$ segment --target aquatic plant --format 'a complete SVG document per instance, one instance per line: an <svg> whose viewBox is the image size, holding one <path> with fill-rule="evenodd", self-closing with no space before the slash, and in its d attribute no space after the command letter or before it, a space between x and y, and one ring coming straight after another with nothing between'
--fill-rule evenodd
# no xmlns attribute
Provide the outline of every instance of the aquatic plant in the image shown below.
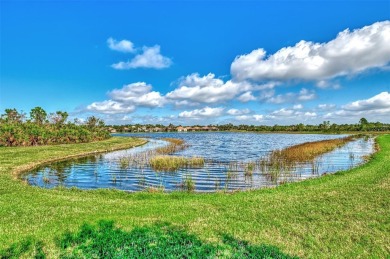
<svg viewBox="0 0 390 259"><path fill-rule="evenodd" d="M186 175L181 184L181 189L186 191L191 192L195 190L195 182L190 175Z"/></svg>
<svg viewBox="0 0 390 259"><path fill-rule="evenodd" d="M226 174L227 181L228 180L233 179L238 177L238 173L239 172L235 171L228 170Z"/></svg>
<svg viewBox="0 0 390 259"><path fill-rule="evenodd" d="M289 147L282 150L276 150L271 153L271 159L282 160L286 161L288 163L302 163L311 161L320 155L324 154L344 145L351 141L355 139L355 135L342 138L310 142L305 143Z"/></svg>
<svg viewBox="0 0 390 259"><path fill-rule="evenodd" d="M314 159L311 163L312 174L314 175L318 175L319 171L320 163L320 161L316 161Z"/></svg>
<svg viewBox="0 0 390 259"><path fill-rule="evenodd" d="M247 176L252 176L255 169L256 164L254 162L250 162L246 164L245 165L245 170L244 175Z"/></svg>
<svg viewBox="0 0 390 259"><path fill-rule="evenodd" d="M111 180L115 185L117 181L117 176L116 175L112 175L111 178Z"/></svg>
<svg viewBox="0 0 390 259"><path fill-rule="evenodd" d="M184 140L171 138L162 139L170 143L166 146L155 149L129 155L119 158L119 168L124 170L130 167L142 169L150 165L150 160L155 157L161 155L169 155L184 149L189 146L185 144ZM195 159L191 161L189 161L195 165L201 163ZM200 164L204 165L204 162Z"/></svg>
<svg viewBox="0 0 390 259"><path fill-rule="evenodd" d="M355 158L355 155L351 150L349 153L349 158L352 162Z"/></svg>
<svg viewBox="0 0 390 259"><path fill-rule="evenodd" d="M128 157L123 157L119 158L119 165L120 169L124 170L128 168L129 168L130 164L130 158Z"/></svg>
<svg viewBox="0 0 390 259"><path fill-rule="evenodd" d="M221 184L221 180L218 178L216 178L214 182L215 189L217 192L220 188Z"/></svg>
<svg viewBox="0 0 390 259"><path fill-rule="evenodd" d="M152 169L158 172L164 171L168 172L172 172L176 171L181 168L199 168L203 166L204 166L204 159L200 157L193 157L187 158L189 157L173 156L168 156L164 155L166 156L156 156L151 158L150 161L150 165Z"/></svg>
<svg viewBox="0 0 390 259"><path fill-rule="evenodd" d="M184 140L180 139L170 138L165 138L161 139L170 143L166 146L158 148L154 151L158 154L172 154L182 150L188 147Z"/></svg>
<svg viewBox="0 0 390 259"><path fill-rule="evenodd" d="M42 180L44 183L45 184L49 184L50 182L50 178L46 176L44 176L43 175Z"/></svg>

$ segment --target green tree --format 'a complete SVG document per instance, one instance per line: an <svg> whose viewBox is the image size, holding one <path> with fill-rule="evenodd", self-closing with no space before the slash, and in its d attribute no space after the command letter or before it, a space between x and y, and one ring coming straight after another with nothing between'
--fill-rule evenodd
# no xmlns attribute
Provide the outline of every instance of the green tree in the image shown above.
<svg viewBox="0 0 390 259"><path fill-rule="evenodd" d="M30 116L33 121L37 124L41 125L46 121L47 115L46 111L42 108L38 106L38 107L33 108L30 112Z"/></svg>
<svg viewBox="0 0 390 259"><path fill-rule="evenodd" d="M13 109L5 109L5 114L2 115L2 118L6 121L4 122L11 123L21 123L23 121L24 115L23 113L19 113L15 108Z"/></svg>
<svg viewBox="0 0 390 259"><path fill-rule="evenodd" d="M64 124L68 117L68 112L58 111L55 113L50 114L50 119L52 123L57 125L59 126Z"/></svg>
<svg viewBox="0 0 390 259"><path fill-rule="evenodd" d="M363 117L363 118L360 119L359 122L360 125L367 125L368 124L368 120L367 119Z"/></svg>
<svg viewBox="0 0 390 259"><path fill-rule="evenodd" d="M302 123L298 124L296 127L298 132L299 131L304 131L305 127L306 126Z"/></svg>
<svg viewBox="0 0 390 259"><path fill-rule="evenodd" d="M86 125L90 128L93 128L98 126L99 127L103 127L105 125L103 120L100 119L94 116L90 116L92 117L88 117L86 121Z"/></svg>
<svg viewBox="0 0 390 259"><path fill-rule="evenodd" d="M362 117L359 121L360 126L360 130L366 130L369 123L367 119L363 117L363 119Z"/></svg>

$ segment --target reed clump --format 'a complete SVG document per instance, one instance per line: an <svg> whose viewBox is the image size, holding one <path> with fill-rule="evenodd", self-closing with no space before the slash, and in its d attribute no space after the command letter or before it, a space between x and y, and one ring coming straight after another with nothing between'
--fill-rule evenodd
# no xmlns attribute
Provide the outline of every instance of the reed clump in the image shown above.
<svg viewBox="0 0 390 259"><path fill-rule="evenodd" d="M267 157L262 158L258 162L258 167L263 174L272 182L277 183L282 176L287 176L289 172L293 172L299 164L310 163L313 174L318 174L319 168L319 162L315 160L318 157L348 143L356 138L356 136L350 136L342 138L318 141L305 143L293 146L280 150L275 150Z"/></svg>
<svg viewBox="0 0 390 259"><path fill-rule="evenodd" d="M313 160L317 157L333 150L346 144L356 138L353 136L349 136L343 138L337 139L325 140L305 143L286 148L287 149L273 151L271 154L271 159L274 160L284 161L287 163L300 163L309 162Z"/></svg>
<svg viewBox="0 0 390 259"><path fill-rule="evenodd" d="M170 143L167 146L158 148L154 151L158 154L172 154L179 151L183 150L188 147L184 140L180 139L170 138L165 138L161 139Z"/></svg>
<svg viewBox="0 0 390 259"><path fill-rule="evenodd" d="M128 168L129 168L130 164L130 158L128 157L121 157L119 160L119 165L120 169L124 170Z"/></svg>
<svg viewBox="0 0 390 259"><path fill-rule="evenodd" d="M203 157L189 157L173 156L169 156L163 155L161 156L156 156L151 158L149 162L152 169L158 172L174 172L181 168L198 168L203 167L205 162Z"/></svg>
<svg viewBox="0 0 390 259"><path fill-rule="evenodd" d="M183 180L181 184L181 189L186 191L188 192L192 192L194 191L196 186L195 187L195 182L192 178L191 176L186 176Z"/></svg>
<svg viewBox="0 0 390 259"><path fill-rule="evenodd" d="M130 168L129 167L142 169L146 167L150 164L150 161L153 157L161 155L170 155L174 153L182 150L188 147L188 144L185 143L184 140L181 139L167 138L162 139L170 143L166 146L155 149L129 155L119 158L119 162L118 164L120 169L123 170Z"/></svg>

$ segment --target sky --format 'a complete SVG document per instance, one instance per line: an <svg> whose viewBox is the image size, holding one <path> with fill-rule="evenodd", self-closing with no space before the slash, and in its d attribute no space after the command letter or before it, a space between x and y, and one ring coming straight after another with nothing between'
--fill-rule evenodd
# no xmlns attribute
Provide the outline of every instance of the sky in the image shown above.
<svg viewBox="0 0 390 259"><path fill-rule="evenodd" d="M128 1L124 0L104 1L40 1L0 0L0 112L7 108L14 108L27 113L38 105L48 112L67 111L71 119L95 116L104 119L107 124L133 124L138 123L195 125L222 124L226 123L264 125L317 124L327 121L334 123L357 123L363 116L369 121L390 123L390 1L222 1Z"/></svg>

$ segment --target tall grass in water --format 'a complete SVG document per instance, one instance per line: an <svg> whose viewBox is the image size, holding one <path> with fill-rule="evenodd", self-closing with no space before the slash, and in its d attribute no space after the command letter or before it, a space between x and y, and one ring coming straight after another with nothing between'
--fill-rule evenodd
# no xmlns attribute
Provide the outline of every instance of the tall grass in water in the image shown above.
<svg viewBox="0 0 390 259"><path fill-rule="evenodd" d="M158 148L154 151L158 154L172 154L176 152L180 151L188 147L184 140L180 139L170 138L165 138L161 139L170 143L167 146Z"/></svg>
<svg viewBox="0 0 390 259"><path fill-rule="evenodd" d="M195 190L195 182L192 178L191 176L187 175L183 180L181 184L181 189L186 191L191 192Z"/></svg>
<svg viewBox="0 0 390 259"><path fill-rule="evenodd" d="M176 156L155 156L150 159L150 165L152 169L158 172L164 171L168 172L172 172L176 171L181 168L199 168L203 166L204 166L204 159L200 157L189 157L191 158Z"/></svg>
<svg viewBox="0 0 390 259"><path fill-rule="evenodd" d="M256 164L252 162L250 162L246 164L245 167L244 175L247 176L252 176L254 171L256 167Z"/></svg>
<svg viewBox="0 0 390 259"><path fill-rule="evenodd" d="M119 160L119 165L120 169L124 170L128 168L129 168L130 164L130 158L128 157L121 157Z"/></svg>
<svg viewBox="0 0 390 259"><path fill-rule="evenodd" d="M319 170L319 162L315 160L318 157L344 145L356 138L355 136L349 136L343 138L318 141L305 143L293 146L280 150L275 150L267 157L260 159L257 164L259 169L266 177L266 178L275 183L277 183L281 176L286 176L295 170L298 165L308 163L311 165L311 170L313 174L318 174Z"/></svg>
<svg viewBox="0 0 390 259"><path fill-rule="evenodd" d="M170 138L162 139L170 143L166 146L162 147L152 150L142 152L133 154L119 158L119 169L124 170L130 168L129 167L142 169L149 165L150 159L158 155L169 155L184 149L189 146L183 141L185 140Z"/></svg>
<svg viewBox="0 0 390 259"><path fill-rule="evenodd" d="M349 136L343 138L310 142L305 143L286 148L287 149L273 151L270 156L275 158L274 159L287 161L285 162L289 163L300 163L309 162L313 160L317 157L333 150L346 144L351 141L355 139L355 136Z"/></svg>

